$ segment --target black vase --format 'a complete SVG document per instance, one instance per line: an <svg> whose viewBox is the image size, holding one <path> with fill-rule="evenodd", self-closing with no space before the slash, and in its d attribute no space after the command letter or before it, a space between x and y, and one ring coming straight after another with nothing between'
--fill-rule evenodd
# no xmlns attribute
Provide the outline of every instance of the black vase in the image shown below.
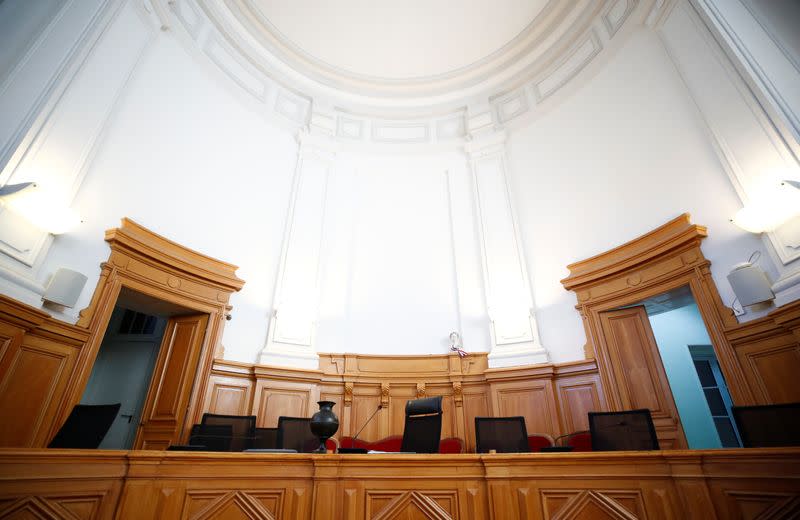
<svg viewBox="0 0 800 520"><path fill-rule="evenodd" d="M320 447L315 451L318 453L326 453L325 442L338 431L339 425L339 420L333 412L332 408L336 403L329 401L319 401L318 403L320 410L313 415L310 422L310 426L312 433L320 439Z"/></svg>

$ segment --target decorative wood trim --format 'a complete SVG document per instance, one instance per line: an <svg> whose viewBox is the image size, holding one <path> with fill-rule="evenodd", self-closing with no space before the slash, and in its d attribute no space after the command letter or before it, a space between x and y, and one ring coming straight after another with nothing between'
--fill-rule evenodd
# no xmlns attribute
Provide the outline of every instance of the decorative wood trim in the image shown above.
<svg viewBox="0 0 800 520"><path fill-rule="evenodd" d="M405 401L422 396L444 396L443 436L454 436L463 439L467 451L474 449L474 416L498 415L502 394L504 410L528 417L529 431L554 436L585 428L586 412L607 410L605 397L595 360L495 369L488 369L486 353L475 353L461 360L456 354L419 356L390 356L326 353L321 355L321 369L314 370L256 365L217 359L214 363L202 409L209 412L240 414L245 393L252 389L255 394L247 413L256 415L260 426L275 427L277 412L265 408L265 399L271 399L270 407L279 407L284 414L296 415L315 408L316 396L338 403L335 410L340 419L340 428L335 437L352 436L380 402L384 408L359 437L367 441L402 434ZM241 399L227 399L224 409L215 398L217 388L242 389ZM538 403L534 410L526 405L531 398Z"/></svg>
<svg viewBox="0 0 800 520"><path fill-rule="evenodd" d="M81 312L77 327L89 332L89 340L79 354L69 384L59 407L52 435L79 401L87 382L120 291L124 288L209 316L200 347L199 361L196 366L188 367L186 376L193 380L186 418L182 417L176 434L166 436L163 440L168 442L199 419L212 364L212 357L220 342L230 295L242 288L244 281L235 276L236 266L212 258L187 248L149 230L127 218L122 218L120 227L106 231L105 238L111 250L108 261L101 264L101 274L89 306ZM148 399L156 397L150 393Z"/></svg>
<svg viewBox="0 0 800 520"><path fill-rule="evenodd" d="M315 520L346 518L441 518L471 520L518 518L537 520L561 518L697 518L750 518L760 514L776 518L796 518L800 493L800 448L631 452L609 452L554 454L369 455L261 454L134 451L0 450L0 516L29 515L45 518L111 518L122 520L144 518L309 518Z"/></svg>
<svg viewBox="0 0 800 520"><path fill-rule="evenodd" d="M50 433L55 426L55 413L73 371L76 360L89 338L89 333L84 329L54 319L44 312L0 294L0 416L13 417L14 421L6 421L0 431L0 446L44 446L48 442Z"/></svg>
<svg viewBox="0 0 800 520"><path fill-rule="evenodd" d="M571 274L560 282L565 288L576 292L583 287L595 284L603 279L629 271L634 267L652 261L659 261L669 252L687 246L698 246L702 240L707 237L707 227L691 224L689 213L685 213L663 225L639 237L613 249L567 266ZM631 285L639 285L633 278Z"/></svg>
<svg viewBox="0 0 800 520"><path fill-rule="evenodd" d="M733 399L738 405L755 403L754 390L745 376L745 372L726 332L738 325L731 309L724 306L711 276L710 263L703 255L700 244L707 235L706 227L691 224L689 214L685 213L644 235L599 255L569 265L570 275L561 281L565 288L576 293L578 301L576 308L581 312L587 337L586 354L588 358L596 358L603 386L613 410L624 409L623 384L615 377L609 353L608 338L602 333L601 312L637 304L649 297L683 286L690 288L707 329Z"/></svg>

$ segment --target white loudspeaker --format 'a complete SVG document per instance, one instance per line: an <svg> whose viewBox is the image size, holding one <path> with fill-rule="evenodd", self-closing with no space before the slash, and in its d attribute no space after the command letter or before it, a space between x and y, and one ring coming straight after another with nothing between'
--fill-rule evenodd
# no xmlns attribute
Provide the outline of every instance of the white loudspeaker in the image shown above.
<svg viewBox="0 0 800 520"><path fill-rule="evenodd" d="M52 277L41 300L62 305L68 307L73 307L76 303L87 280L87 276L75 271L64 268L59 268Z"/></svg>
<svg viewBox="0 0 800 520"><path fill-rule="evenodd" d="M741 305L748 306L763 302L770 301L775 298L771 285L766 275L762 269L755 265L748 262L745 262L734 266L727 278L733 290Z"/></svg>

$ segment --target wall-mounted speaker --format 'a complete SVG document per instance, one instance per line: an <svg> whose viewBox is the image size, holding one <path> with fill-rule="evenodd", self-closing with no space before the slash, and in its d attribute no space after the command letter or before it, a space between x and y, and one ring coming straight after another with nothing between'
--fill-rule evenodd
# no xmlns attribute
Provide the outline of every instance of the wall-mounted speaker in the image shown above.
<svg viewBox="0 0 800 520"><path fill-rule="evenodd" d="M73 307L76 303L87 280L87 276L75 271L64 268L59 268L52 277L42 298L45 301L54 303L68 307Z"/></svg>
<svg viewBox="0 0 800 520"><path fill-rule="evenodd" d="M748 262L735 265L727 278L735 294L742 306L749 306L759 303L773 300L775 296L772 290L771 285L764 271L758 266Z"/></svg>

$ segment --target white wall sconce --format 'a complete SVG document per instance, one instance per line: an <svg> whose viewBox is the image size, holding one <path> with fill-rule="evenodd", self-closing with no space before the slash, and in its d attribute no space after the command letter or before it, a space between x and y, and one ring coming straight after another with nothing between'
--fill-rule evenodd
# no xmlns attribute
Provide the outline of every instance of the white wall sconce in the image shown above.
<svg viewBox="0 0 800 520"><path fill-rule="evenodd" d="M756 233L771 232L794 217L800 215L800 181L790 180L783 180L779 188L773 190L768 194L757 199L742 208L734 215L732 222L745 231Z"/></svg>
<svg viewBox="0 0 800 520"><path fill-rule="evenodd" d="M52 277L42 297L42 301L66 307L74 307L87 281L87 277L79 272L64 268L59 268Z"/></svg>
<svg viewBox="0 0 800 520"><path fill-rule="evenodd" d="M736 297L743 307L747 307L751 306L755 308L769 305L769 304L775 297L771 284L765 272L755 263L760 255L760 252L755 252L748 261L735 265L727 276L727 278Z"/></svg>
<svg viewBox="0 0 800 520"><path fill-rule="evenodd" d="M42 190L36 182L26 182L17 184L0 187L0 203L38 228L55 235L64 233L73 229L82 222L80 217L75 211L68 207L56 197Z"/></svg>

